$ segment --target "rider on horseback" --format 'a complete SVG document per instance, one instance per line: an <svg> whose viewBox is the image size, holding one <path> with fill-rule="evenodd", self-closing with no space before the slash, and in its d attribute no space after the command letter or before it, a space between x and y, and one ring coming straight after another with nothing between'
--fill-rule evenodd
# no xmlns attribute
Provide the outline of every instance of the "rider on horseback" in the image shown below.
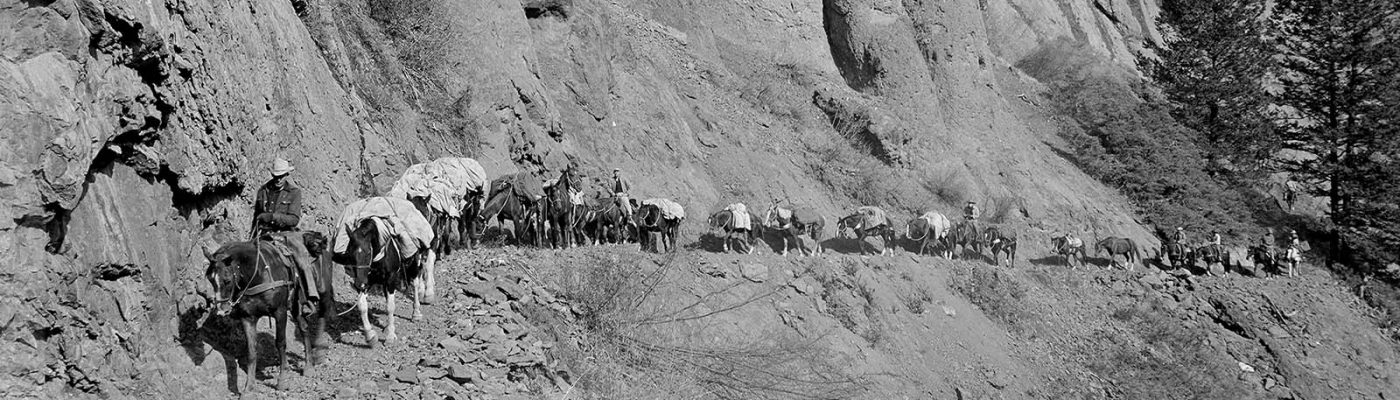
<svg viewBox="0 0 1400 400"><path fill-rule="evenodd" d="M267 239L269 243L278 248L280 254L289 255L296 266L306 290L301 291L307 295L303 308L309 313L316 303L319 291L312 274L314 267L304 243L302 233L297 227L300 221L302 209L300 189L287 180L287 176L295 169L289 162L279 157L273 161L271 172L272 178L257 191L254 206L254 216L251 234L253 240Z"/></svg>
<svg viewBox="0 0 1400 400"><path fill-rule="evenodd" d="M980 218L981 209L977 205L975 201L968 201L964 209L964 217L967 222L975 228L977 227L976 221Z"/></svg>
<svg viewBox="0 0 1400 400"><path fill-rule="evenodd" d="M1187 243L1187 239L1183 227L1178 226L1175 232L1172 237L1172 241L1177 244L1186 245Z"/></svg>

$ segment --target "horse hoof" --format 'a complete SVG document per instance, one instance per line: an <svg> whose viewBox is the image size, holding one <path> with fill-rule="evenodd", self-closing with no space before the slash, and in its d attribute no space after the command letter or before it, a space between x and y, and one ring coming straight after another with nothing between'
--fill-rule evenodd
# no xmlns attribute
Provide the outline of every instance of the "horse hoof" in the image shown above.
<svg viewBox="0 0 1400 400"><path fill-rule="evenodd" d="M399 341L397 335L393 333L388 333L390 334L386 334L384 339L384 343L388 344L391 343Z"/></svg>
<svg viewBox="0 0 1400 400"><path fill-rule="evenodd" d="M372 349L376 348L378 344L378 340L377 335L371 332L368 332L364 335L366 340L367 345Z"/></svg>
<svg viewBox="0 0 1400 400"><path fill-rule="evenodd" d="M420 312L416 312L411 316L410 321L416 322L422 320L424 315Z"/></svg>
<svg viewBox="0 0 1400 400"><path fill-rule="evenodd" d="M276 385L276 389L280 391L286 391L289 387L289 386L284 379L279 378L277 383Z"/></svg>

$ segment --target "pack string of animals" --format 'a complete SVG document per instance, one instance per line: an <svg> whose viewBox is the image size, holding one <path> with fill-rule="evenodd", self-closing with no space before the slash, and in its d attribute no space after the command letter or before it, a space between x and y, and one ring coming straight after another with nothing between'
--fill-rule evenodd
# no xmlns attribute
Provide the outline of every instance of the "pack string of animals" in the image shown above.
<svg viewBox="0 0 1400 400"><path fill-rule="evenodd" d="M270 169L271 178L257 190L249 240L226 243L215 250L205 249L214 315L241 321L249 354L256 355L256 322L270 316L277 327L278 389L285 389L287 364L285 328L290 320L302 331L309 369L322 361L321 353L329 346L322 332L328 320L334 317L333 263L342 265L357 296L356 307L364 336L371 348L381 340L369 322L369 293L384 293L388 315L395 315L396 294L406 290L413 297L411 321L422 319L421 304L432 304L436 296L435 261L457 249L479 246L489 221L495 219L505 242L555 248L636 242L644 251L669 252L677 250L677 236L687 214L680 204L667 198L635 199L629 196L632 186L621 170L614 167L610 184L591 199L584 195L583 178L570 167L546 182L529 173L512 173L489 180L481 164L470 158L446 157L408 167L385 195L357 200L346 207L329 233L301 230L301 190L288 179L295 168L287 159L275 158ZM901 231L878 206L862 206L835 222L839 237L855 239L861 255L893 255L897 238L919 257L927 254L956 259L987 251L993 264L1015 266L1018 238L1014 231L980 222L982 213L975 201L968 201L958 222L932 210L908 221ZM793 250L808 256L824 254L823 236L828 220L812 208L784 206L777 200L762 213L752 212L742 203L730 204L707 217L708 232L723 252L751 253L768 231L779 237L782 256ZM1217 232L1206 246L1187 247L1184 230L1178 227L1161 248L1162 260L1173 269L1198 262L1228 264L1230 259ZM1278 251L1271 232L1247 252L1257 265L1292 275L1300 259L1296 232L1290 231L1284 250ZM1129 268L1143 261L1140 247L1130 238L1108 236L1092 244L1096 255L1107 254L1109 265ZM1051 251L1073 269L1087 261L1085 242L1073 234L1059 234L1050 239ZM252 388L258 358L253 356L245 366L244 392ZM397 341L394 318L388 318L382 341Z"/></svg>

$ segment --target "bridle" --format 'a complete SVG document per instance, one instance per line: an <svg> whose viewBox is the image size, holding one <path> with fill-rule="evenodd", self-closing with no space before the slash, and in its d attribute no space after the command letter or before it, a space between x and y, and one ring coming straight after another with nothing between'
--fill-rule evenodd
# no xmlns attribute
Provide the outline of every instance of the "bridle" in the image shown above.
<svg viewBox="0 0 1400 400"><path fill-rule="evenodd" d="M273 289L291 285L291 280L275 280L271 278L270 264L265 262L261 249L261 241L254 238L255 257L254 262L254 273L249 275L247 280L235 290L236 295L232 300L224 298L222 291L216 290L215 297L215 305L228 304L229 309L236 307L246 296L255 296ZM248 286L262 274L268 277L263 283L250 287ZM216 282L221 280L216 273Z"/></svg>

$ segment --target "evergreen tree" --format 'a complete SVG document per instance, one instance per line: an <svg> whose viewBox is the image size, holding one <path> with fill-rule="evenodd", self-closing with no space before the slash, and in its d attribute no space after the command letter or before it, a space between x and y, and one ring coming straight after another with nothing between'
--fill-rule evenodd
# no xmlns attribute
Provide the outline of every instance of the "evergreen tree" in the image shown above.
<svg viewBox="0 0 1400 400"><path fill-rule="evenodd" d="M1283 88L1278 100L1283 147L1298 155L1282 159L1286 169L1310 191L1330 200L1330 218L1342 234L1367 234L1367 226L1386 226L1393 233L1397 228L1394 220L1384 224L1387 215L1394 216L1397 160L1400 156L1396 126L1400 95L1400 60L1400 3L1393 0L1279 0L1271 17L1278 28L1279 78Z"/></svg>
<svg viewBox="0 0 1400 400"><path fill-rule="evenodd" d="M1155 49L1157 59L1145 58L1143 63L1150 77L1160 85L1174 107L1173 114L1180 122L1203 134L1201 145L1214 160L1225 160L1237 165L1258 166L1278 149L1270 122L1265 113L1271 100L1263 84L1271 67L1273 50L1265 35L1267 23L1265 0L1164 0L1158 21L1166 33L1168 44Z"/></svg>

